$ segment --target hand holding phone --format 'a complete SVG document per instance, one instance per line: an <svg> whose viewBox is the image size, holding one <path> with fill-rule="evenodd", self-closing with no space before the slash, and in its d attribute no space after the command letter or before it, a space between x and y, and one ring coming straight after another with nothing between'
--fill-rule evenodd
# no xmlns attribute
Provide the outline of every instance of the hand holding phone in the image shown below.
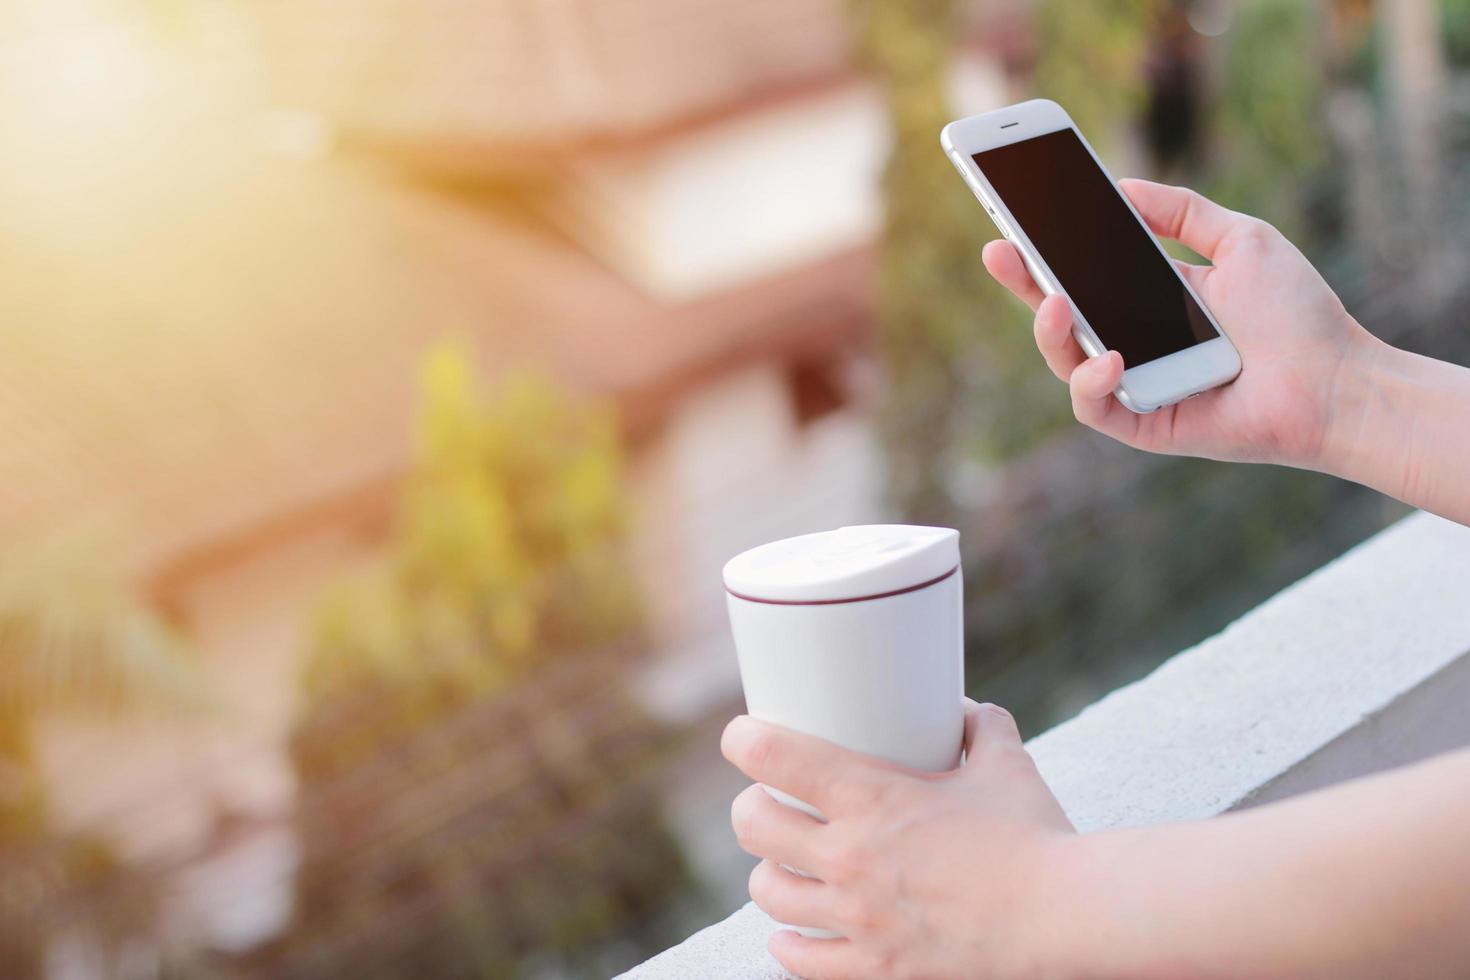
<svg viewBox="0 0 1470 980"><path fill-rule="evenodd" d="M1092 356L1116 349L1124 360L1124 371L1114 394L1122 405L1137 413L1151 412L1232 380L1242 368L1237 351L1117 187L1074 123L1056 102L1035 100L949 123L941 133L941 144L1000 230L1016 246L1036 282L1046 293L1064 293L1072 307L1074 337Z"/></svg>
<svg viewBox="0 0 1470 980"><path fill-rule="evenodd" d="M1234 382L1144 416L1126 410L1111 396L1124 371L1116 351L1089 359L1072 335L1071 308L1062 296L1047 296L1035 282L1016 248L1004 240L991 241L983 253L984 265L998 281L1035 310L1035 340L1050 370L1070 386L1074 411L1079 421L1124 443L1146 451L1317 468L1331 426L1344 421L1333 396L1346 372L1361 372L1361 365L1380 344L1345 311L1340 300L1305 257L1269 223L1225 209L1191 190L1127 178L1120 187L1155 234L1181 242L1211 261L1210 265L1175 264L1236 343L1246 367Z"/></svg>
<svg viewBox="0 0 1470 980"><path fill-rule="evenodd" d="M1336 415L1331 399L1339 375L1359 370L1380 344L1355 322L1309 262L1269 224L1218 206L1192 191L1134 180L1115 185L1065 112L1052 101L1035 100L949 124L940 137L944 149L1008 241L987 245L984 262L997 279L1037 310L1036 339L1051 369L1070 385L1078 420L1128 444L1150 451L1314 467ZM1197 267L1169 259L1149 231L1189 246L1213 263Z"/></svg>

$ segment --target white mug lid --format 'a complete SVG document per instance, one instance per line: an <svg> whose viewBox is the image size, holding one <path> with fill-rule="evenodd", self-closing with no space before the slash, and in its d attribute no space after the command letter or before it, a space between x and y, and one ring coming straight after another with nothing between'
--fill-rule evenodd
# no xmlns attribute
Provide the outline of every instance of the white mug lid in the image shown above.
<svg viewBox="0 0 1470 980"><path fill-rule="evenodd" d="M723 579L727 590L737 597L772 602L837 602L873 598L937 581L952 573L959 565L958 531L948 528L902 525L860 525L788 538L755 547L736 556L724 566Z"/></svg>

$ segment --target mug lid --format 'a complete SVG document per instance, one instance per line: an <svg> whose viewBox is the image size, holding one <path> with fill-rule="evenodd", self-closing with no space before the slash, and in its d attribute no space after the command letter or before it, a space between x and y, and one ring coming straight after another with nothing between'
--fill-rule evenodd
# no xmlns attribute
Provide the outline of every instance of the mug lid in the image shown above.
<svg viewBox="0 0 1470 980"><path fill-rule="evenodd" d="M727 591L740 598L779 603L839 602L873 598L936 582L954 572L959 564L958 531L949 528L903 525L859 525L783 539L750 549L731 559L724 567L723 578Z"/></svg>

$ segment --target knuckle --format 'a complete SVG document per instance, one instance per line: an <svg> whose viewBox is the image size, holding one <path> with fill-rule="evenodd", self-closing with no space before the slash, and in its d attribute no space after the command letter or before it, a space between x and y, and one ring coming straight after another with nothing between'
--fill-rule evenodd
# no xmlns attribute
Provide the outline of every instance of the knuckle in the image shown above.
<svg viewBox="0 0 1470 980"><path fill-rule="evenodd" d="M880 928L879 917L872 904L853 891L843 890L833 897L832 911L835 919L843 924L847 933L859 936L873 936Z"/></svg>
<svg viewBox="0 0 1470 980"><path fill-rule="evenodd" d="M898 780L877 778L854 780L841 787L840 794L845 807L853 812L872 813L888 811L901 804L905 796L906 786ZM834 786L834 793L839 792L838 788Z"/></svg>
<svg viewBox="0 0 1470 980"><path fill-rule="evenodd" d="M754 842L754 828L756 811L760 801L755 798L753 792L762 792L759 786L751 786L736 797L731 806L731 825L737 840L743 847Z"/></svg>
<svg viewBox="0 0 1470 980"><path fill-rule="evenodd" d="M980 705L980 710L993 716L997 719L1013 725L1015 722L1014 718L1010 711L999 705L988 702Z"/></svg>
<svg viewBox="0 0 1470 980"><path fill-rule="evenodd" d="M853 836L845 836L835 840L828 850L826 864L830 871L830 876L840 881L849 881L861 877L870 864L870 852L865 842Z"/></svg>
<svg viewBox="0 0 1470 980"><path fill-rule="evenodd" d="M881 780L865 778L850 779L843 789L844 798L856 807L868 808L882 802L885 798L888 789Z"/></svg>
<svg viewBox="0 0 1470 980"><path fill-rule="evenodd" d="M776 737L768 732L762 731L751 737L746 745L744 752L744 759L750 767L757 770L766 770L775 760L779 751Z"/></svg>
<svg viewBox="0 0 1470 980"><path fill-rule="evenodd" d="M788 941L788 935L782 930L777 930L768 938L766 948L773 958L792 975L803 977L816 977L815 968L809 955L805 955L802 949L792 947Z"/></svg>
<svg viewBox="0 0 1470 980"><path fill-rule="evenodd" d="M870 797L872 807L878 812L907 811L912 805L912 791L915 784L908 780L891 779L878 782L872 787Z"/></svg>
<svg viewBox="0 0 1470 980"><path fill-rule="evenodd" d="M814 856L820 869L822 878L829 881L846 881L847 854L844 842L830 837L824 837L814 849Z"/></svg>
<svg viewBox="0 0 1470 980"><path fill-rule="evenodd" d="M1246 241L1254 243L1262 243L1269 240L1279 234L1274 226L1265 220L1251 215L1245 219L1241 230L1242 236Z"/></svg>
<svg viewBox="0 0 1470 980"><path fill-rule="evenodd" d="M774 884L770 866L768 862L762 861L753 869L748 879L748 891L751 898L756 904L764 909L769 905Z"/></svg>
<svg viewBox="0 0 1470 980"><path fill-rule="evenodd" d="M897 979L901 965L897 951L891 946L885 944L872 950L871 954L875 971L874 975Z"/></svg>

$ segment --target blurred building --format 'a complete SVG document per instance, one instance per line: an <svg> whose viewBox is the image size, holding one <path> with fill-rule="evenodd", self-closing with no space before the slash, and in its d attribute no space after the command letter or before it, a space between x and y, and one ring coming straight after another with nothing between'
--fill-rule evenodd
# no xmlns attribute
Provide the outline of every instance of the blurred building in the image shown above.
<svg viewBox="0 0 1470 980"><path fill-rule="evenodd" d="M0 326L8 353L0 369L0 531L28 535L81 526L113 529L129 572L199 640L220 706L208 717L116 726L69 716L47 723L43 748L59 814L71 826L101 826L174 881L175 929L201 932L222 949L245 949L279 930L290 914L293 776L283 748L293 717L305 618L322 584L375 558L391 526L397 485L410 460L417 356L440 336L467 336L489 374L535 368L586 395L615 399L627 424L639 514L636 551L658 643L640 687L664 718L690 722L738 697L733 655L726 642L719 566L734 552L773 537L881 515L876 452L866 424L871 245L880 215L875 184L889 140L877 93L849 67L839 0L721 4L698 0L512 3L279 1L232 13L201 3L187 30L227 101L191 107L157 134L143 126L61 223L0 245ZM955 74L956 104L966 110L1003 101L1003 81L988 56L971 52ZM40 30L26 44L64 43Z"/></svg>

